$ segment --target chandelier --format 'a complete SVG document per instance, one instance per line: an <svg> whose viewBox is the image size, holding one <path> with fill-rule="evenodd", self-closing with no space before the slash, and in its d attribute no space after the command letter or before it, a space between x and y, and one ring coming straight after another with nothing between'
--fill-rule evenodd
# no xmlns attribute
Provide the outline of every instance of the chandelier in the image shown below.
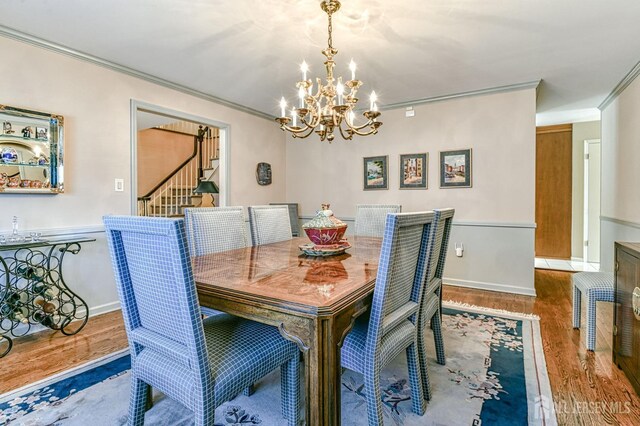
<svg viewBox="0 0 640 426"><path fill-rule="evenodd" d="M325 64L326 70L326 84L322 84L321 78L316 79L315 95L313 81L307 78L308 66L305 61L301 64L302 80L297 83L299 102L298 108L293 107L287 117L287 103L284 97L280 100L281 116L276 119L282 130L290 131L294 138L306 138L314 132L318 134L321 141L327 140L331 142L334 138L334 131L338 131L344 140L351 140L356 135L365 136L376 134L382 122L376 121L380 115L377 104L377 97L374 90L370 96L369 109L362 113L367 122L357 124L355 111L358 100L357 92L363 83L355 78L356 64L351 60L349 67L351 74L351 79L343 83L342 77L334 78L334 57L338 52L332 45L332 14L339 10L341 3L337 0L326 0L321 2L321 8L328 16L328 47L321 52L326 58Z"/></svg>

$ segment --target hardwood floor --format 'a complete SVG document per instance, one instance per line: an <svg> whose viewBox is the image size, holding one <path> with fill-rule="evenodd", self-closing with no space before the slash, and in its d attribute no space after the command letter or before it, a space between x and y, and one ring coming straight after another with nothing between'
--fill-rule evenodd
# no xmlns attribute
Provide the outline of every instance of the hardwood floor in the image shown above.
<svg viewBox="0 0 640 426"><path fill-rule="evenodd" d="M537 298L447 286L444 286L443 300L454 300L476 305L516 312L532 313L541 316L540 325L547 367L559 425L640 425L640 399L623 373L612 362L612 331L613 313L612 304L599 302L597 308L597 324L596 351L586 351L585 340L586 307L583 301L581 331L572 329L572 317L571 272L536 270L535 279Z"/></svg>
<svg viewBox="0 0 640 426"><path fill-rule="evenodd" d="M29 384L87 362L101 357L127 347L127 342L121 312L117 311L90 318L84 329L74 336L64 336L61 332L49 331L44 331L15 339L12 351L6 356L0 359L0 394Z"/></svg>
<svg viewBox="0 0 640 426"><path fill-rule="evenodd" d="M598 303L597 346L595 352L586 351L584 340L584 329L579 331L571 329L572 311L570 273L547 270L536 270L535 280L538 298L447 286L444 290L444 298L481 306L512 311L537 314L541 317L541 329L546 359L559 425L640 425L640 399L622 372L611 361L611 343L612 306L607 303ZM0 361L0 394L20 387L126 347L127 343L121 316L119 311L91 318L85 329L75 336L67 337L57 332L47 331L16 339L13 351Z"/></svg>

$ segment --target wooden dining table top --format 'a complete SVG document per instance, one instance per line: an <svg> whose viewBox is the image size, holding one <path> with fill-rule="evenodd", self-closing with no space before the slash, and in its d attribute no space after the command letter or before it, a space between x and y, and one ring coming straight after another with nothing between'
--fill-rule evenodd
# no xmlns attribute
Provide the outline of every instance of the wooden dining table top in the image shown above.
<svg viewBox="0 0 640 426"><path fill-rule="evenodd" d="M375 282L382 239L371 237L352 237L348 240L352 246L343 254L326 257L313 257L302 254L299 246L310 241L305 237L298 237L290 240L261 246L249 247L212 254L195 257L193 261L193 271L199 294L207 293L213 295L236 296L246 302L253 300L262 304L271 302L274 307L285 306L287 310L294 309L314 315L333 312L345 301L372 293Z"/></svg>

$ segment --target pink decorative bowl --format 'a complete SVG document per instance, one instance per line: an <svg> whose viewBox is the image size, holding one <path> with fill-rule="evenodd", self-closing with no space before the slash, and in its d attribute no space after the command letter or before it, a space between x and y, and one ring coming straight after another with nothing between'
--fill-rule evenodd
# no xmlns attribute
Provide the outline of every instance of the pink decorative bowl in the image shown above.
<svg viewBox="0 0 640 426"><path fill-rule="evenodd" d="M302 226L310 240L317 245L324 246L338 244L342 239L348 226L346 224L335 217L329 208L329 204L322 204L322 210L318 211L316 215L313 219Z"/></svg>
<svg viewBox="0 0 640 426"><path fill-rule="evenodd" d="M331 228L304 228L305 232L310 240L317 245L326 245L337 244L341 240L344 235L347 228L346 223L343 226Z"/></svg>

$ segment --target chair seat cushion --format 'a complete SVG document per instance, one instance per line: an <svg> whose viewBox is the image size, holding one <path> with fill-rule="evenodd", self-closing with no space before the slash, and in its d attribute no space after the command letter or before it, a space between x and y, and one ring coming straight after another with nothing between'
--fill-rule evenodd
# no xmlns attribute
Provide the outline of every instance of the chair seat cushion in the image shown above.
<svg viewBox="0 0 640 426"><path fill-rule="evenodd" d="M573 275L572 280L573 285L578 288L582 292L595 292L603 298L603 299L598 298L597 300L613 301L614 285L614 277L613 273L603 272L581 272Z"/></svg>
<svg viewBox="0 0 640 426"><path fill-rule="evenodd" d="M257 381L292 358L298 356L298 349L295 344L283 338L275 327L226 314L221 314L207 318L203 321L206 343L214 384L214 393L216 401L224 402L238 395L243 389Z"/></svg>
<svg viewBox="0 0 640 426"><path fill-rule="evenodd" d="M353 328L345 338L341 351L341 362L342 366L356 372L363 373L365 369L365 349L369 327L369 315L365 314L358 318ZM379 347L379 354L380 366L384 366L412 343L416 332L415 325L408 320L401 322L386 334L381 340Z"/></svg>

